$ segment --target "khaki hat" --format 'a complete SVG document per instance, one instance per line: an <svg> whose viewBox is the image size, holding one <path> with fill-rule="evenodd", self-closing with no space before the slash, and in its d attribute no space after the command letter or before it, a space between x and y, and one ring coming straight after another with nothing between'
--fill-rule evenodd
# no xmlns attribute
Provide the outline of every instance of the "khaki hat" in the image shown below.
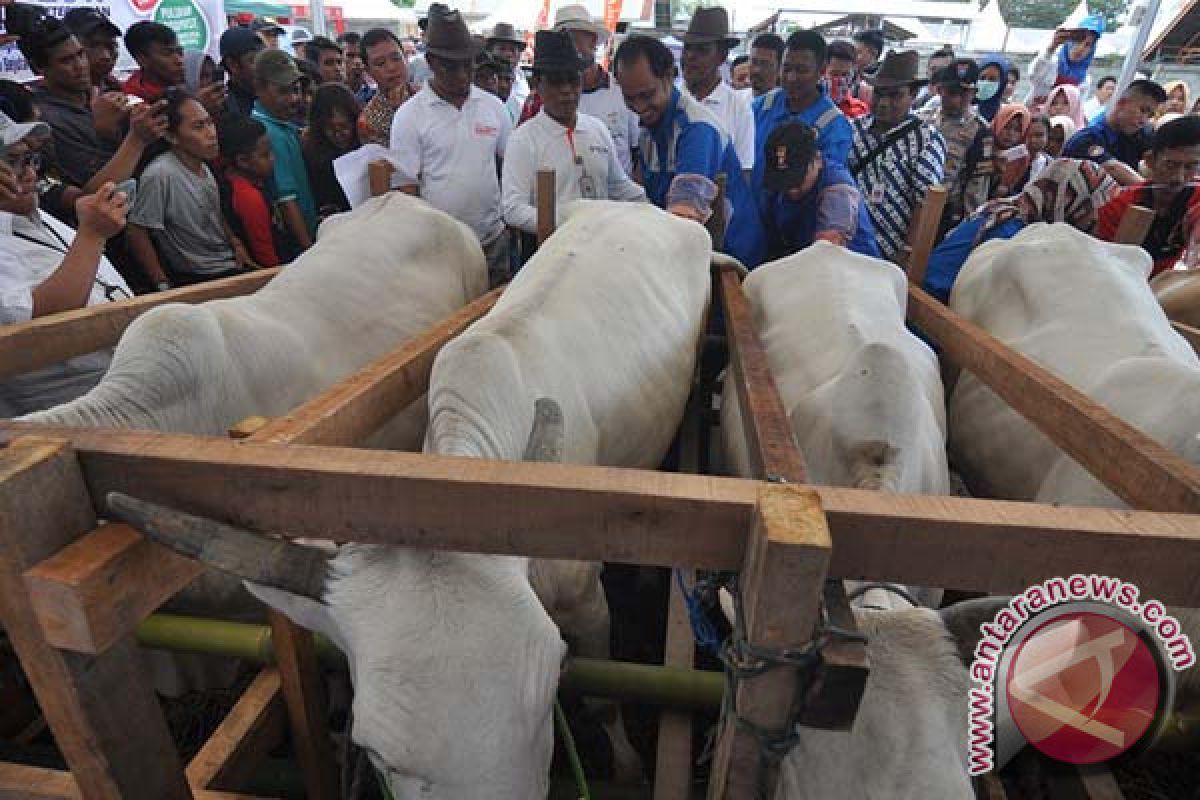
<svg viewBox="0 0 1200 800"><path fill-rule="evenodd" d="M17 123L4 113L0 111L0 153L21 141L32 134L47 134L51 131L46 123L40 122Z"/></svg>
<svg viewBox="0 0 1200 800"><path fill-rule="evenodd" d="M925 79L918 77L919 55L915 49L906 51L891 51L884 58L878 70L868 81L873 86L879 88L889 88L901 86L919 87L929 82Z"/></svg>
<svg viewBox="0 0 1200 800"><path fill-rule="evenodd" d="M280 50L267 49L259 53L254 62L255 81L274 84L280 86L290 86L303 77L290 55Z"/></svg>
<svg viewBox="0 0 1200 800"><path fill-rule="evenodd" d="M472 60L478 51L479 46L470 33L460 12L435 4L430 9L425 37L426 53L442 58L453 60Z"/></svg>
<svg viewBox="0 0 1200 800"><path fill-rule="evenodd" d="M582 31L591 33L597 36L599 42L604 42L608 37L609 33L606 28L596 22L589 14L586 7L582 5L567 5L559 8L556 12L552 28L558 31Z"/></svg>
<svg viewBox="0 0 1200 800"><path fill-rule="evenodd" d="M730 34L728 15L725 9L719 6L700 8L695 11L689 23L689 27L682 37L682 41L686 44L696 44L719 43L729 47L736 47L740 42L740 38Z"/></svg>

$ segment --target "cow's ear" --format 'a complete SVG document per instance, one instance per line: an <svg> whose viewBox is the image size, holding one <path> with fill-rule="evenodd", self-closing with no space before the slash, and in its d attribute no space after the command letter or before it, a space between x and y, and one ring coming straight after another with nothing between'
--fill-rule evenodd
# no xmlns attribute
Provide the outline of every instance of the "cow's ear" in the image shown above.
<svg viewBox="0 0 1200 800"><path fill-rule="evenodd" d="M989 596L959 602L939 610L942 621L953 641L964 664L969 666L974 658L974 652L981 636L980 626L993 620L998 613L1009 603L1010 598L1006 596Z"/></svg>
<svg viewBox="0 0 1200 800"><path fill-rule="evenodd" d="M258 599L273 609L282 613L299 626L324 635L345 651L346 649L329 609L324 603L305 596L247 581L243 584Z"/></svg>

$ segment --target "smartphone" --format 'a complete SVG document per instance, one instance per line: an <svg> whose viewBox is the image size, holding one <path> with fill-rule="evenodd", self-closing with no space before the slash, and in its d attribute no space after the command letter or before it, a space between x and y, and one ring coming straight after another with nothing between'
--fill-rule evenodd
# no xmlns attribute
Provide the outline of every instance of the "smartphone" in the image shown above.
<svg viewBox="0 0 1200 800"><path fill-rule="evenodd" d="M136 179L131 178L117 184L115 188L115 192L122 192L126 195L128 207L132 207L136 197L137 183Z"/></svg>
<svg viewBox="0 0 1200 800"><path fill-rule="evenodd" d="M213 76L214 83L221 84L225 84L226 77L225 70L219 66L214 69Z"/></svg>

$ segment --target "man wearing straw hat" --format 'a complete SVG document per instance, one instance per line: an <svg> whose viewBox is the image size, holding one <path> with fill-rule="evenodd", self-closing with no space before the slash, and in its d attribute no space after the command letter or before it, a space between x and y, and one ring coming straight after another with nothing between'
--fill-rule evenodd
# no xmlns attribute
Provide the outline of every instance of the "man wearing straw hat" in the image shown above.
<svg viewBox="0 0 1200 800"><path fill-rule="evenodd" d="M572 37L566 31L537 31L533 71L543 103L541 111L514 131L509 142L503 167L502 194L503 217L508 225L531 235L537 231L536 178L538 170L551 169L555 172L557 210L578 199L646 200L645 191L629 178L618 162L615 147L605 125L598 119L579 112L583 68L592 63L577 52Z"/></svg>
<svg viewBox="0 0 1200 800"><path fill-rule="evenodd" d="M923 202L928 189L943 182L946 145L941 133L911 112L916 90L927 81L918 78L919 54L911 51L890 51L870 81L873 89L873 112L851 121L854 137L847 165L857 180L875 228L879 246L884 258L894 261L901 257L914 211Z"/></svg>
<svg viewBox="0 0 1200 800"><path fill-rule="evenodd" d="M683 38L681 65L685 86L690 95L715 115L733 141L735 150L744 170L752 170L755 160L755 122L749 99L745 93L739 93L722 79L720 69L727 59L730 50L739 44L740 38L730 35L727 11L719 6L696 9Z"/></svg>
<svg viewBox="0 0 1200 800"><path fill-rule="evenodd" d="M502 58L512 64L513 74L512 90L506 103L511 119L519 119L522 109L530 94L530 87L520 66L520 57L526 46L524 37L519 36L514 26L509 23L500 22L495 25L485 41L485 46L490 55Z"/></svg>
<svg viewBox="0 0 1200 800"><path fill-rule="evenodd" d="M555 15L554 30L569 32L574 40L576 48L587 64L583 72L582 94L579 106L580 112L596 118L605 124L616 147L618 159L627 175L633 175L633 155L636 150L639 135L637 117L626 106L619 87L595 60L595 48L608 38L608 31L594 20L583 5L567 5L560 8Z"/></svg>
<svg viewBox="0 0 1200 800"><path fill-rule="evenodd" d="M497 282L508 273L508 238L500 212L500 188L497 171L511 130L510 118L501 101L473 85L473 66L478 50L459 11L432 6L426 36L426 59L433 75L428 83L396 111L391 128L391 148L400 190L417 195L470 227L479 239L488 262L490 278Z"/></svg>

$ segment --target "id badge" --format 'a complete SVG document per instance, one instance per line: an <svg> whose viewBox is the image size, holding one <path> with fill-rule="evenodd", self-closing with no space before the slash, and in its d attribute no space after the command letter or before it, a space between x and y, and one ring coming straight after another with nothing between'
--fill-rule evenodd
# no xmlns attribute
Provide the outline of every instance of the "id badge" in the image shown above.
<svg viewBox="0 0 1200 800"><path fill-rule="evenodd" d="M884 188L880 186L875 186L871 191L869 197L869 202L873 205L877 205L883 202L884 198Z"/></svg>

